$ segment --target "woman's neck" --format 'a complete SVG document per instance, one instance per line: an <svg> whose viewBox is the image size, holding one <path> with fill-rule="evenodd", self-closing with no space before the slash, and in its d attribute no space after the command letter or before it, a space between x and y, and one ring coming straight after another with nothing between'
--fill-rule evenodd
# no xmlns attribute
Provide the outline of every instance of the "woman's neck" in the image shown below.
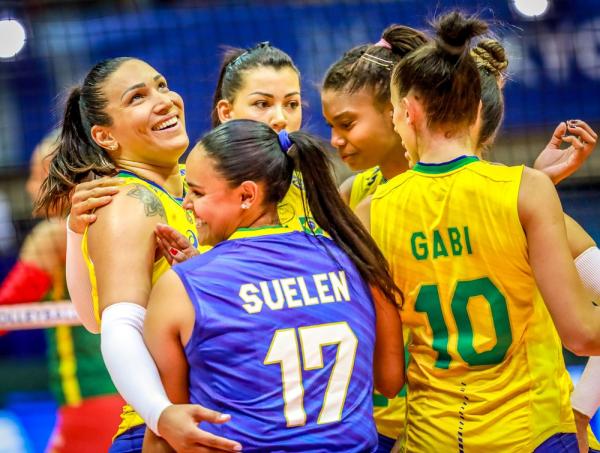
<svg viewBox="0 0 600 453"><path fill-rule="evenodd" d="M447 132L440 132L421 136L417 141L417 145L419 161L426 163L442 163L450 161L464 155L475 155L475 148L468 133L458 133L451 135Z"/></svg>
<svg viewBox="0 0 600 453"><path fill-rule="evenodd" d="M169 193L175 197L179 197L183 196L183 186L181 182L181 178L178 164L171 164L157 165L128 160L116 160L117 168L131 172L143 178L151 181L157 184L163 188Z"/></svg>
<svg viewBox="0 0 600 453"><path fill-rule="evenodd" d="M276 206L274 207L266 208L262 208L254 212L248 212L248 215L243 223L240 227L247 228L255 228L267 226L271 226L280 225L280 221L278 215Z"/></svg>
<svg viewBox="0 0 600 453"><path fill-rule="evenodd" d="M385 180L389 180L394 177L408 170L408 163L405 157L405 150L400 144L382 160L378 165L380 169L381 173Z"/></svg>

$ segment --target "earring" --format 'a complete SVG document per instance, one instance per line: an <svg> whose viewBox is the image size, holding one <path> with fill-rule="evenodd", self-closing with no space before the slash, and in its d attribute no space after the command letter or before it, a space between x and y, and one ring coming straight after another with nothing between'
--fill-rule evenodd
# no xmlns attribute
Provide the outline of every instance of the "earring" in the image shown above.
<svg viewBox="0 0 600 453"><path fill-rule="evenodd" d="M247 201L246 201L242 203L241 206L242 209L249 209L250 205Z"/></svg>
<svg viewBox="0 0 600 453"><path fill-rule="evenodd" d="M108 148L112 151L116 151L118 147L118 145L119 144L115 143L113 144Z"/></svg>

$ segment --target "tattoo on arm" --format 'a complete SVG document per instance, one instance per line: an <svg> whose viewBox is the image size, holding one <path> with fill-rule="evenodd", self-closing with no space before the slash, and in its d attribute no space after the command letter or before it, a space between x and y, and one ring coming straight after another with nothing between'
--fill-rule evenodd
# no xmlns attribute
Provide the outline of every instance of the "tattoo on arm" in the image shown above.
<svg viewBox="0 0 600 453"><path fill-rule="evenodd" d="M145 187L141 185L136 184L126 195L139 199L143 203L146 216L149 217L157 215L161 217L164 220L166 220L166 215L165 210L162 204L156 195L149 190Z"/></svg>

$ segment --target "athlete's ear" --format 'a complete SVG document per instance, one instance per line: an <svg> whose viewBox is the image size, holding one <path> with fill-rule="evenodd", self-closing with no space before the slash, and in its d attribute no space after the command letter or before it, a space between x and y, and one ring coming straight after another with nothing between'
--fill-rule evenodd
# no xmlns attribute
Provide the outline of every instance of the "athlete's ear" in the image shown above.
<svg viewBox="0 0 600 453"><path fill-rule="evenodd" d="M407 96L401 99L401 101L404 112L404 116L403 121L409 126L415 127L420 121L423 115L422 107L416 98Z"/></svg>
<svg viewBox="0 0 600 453"><path fill-rule="evenodd" d="M219 120L223 123L229 120L234 119L233 114L233 107L231 103L227 100L221 99L217 104L216 108Z"/></svg>
<svg viewBox="0 0 600 453"><path fill-rule="evenodd" d="M260 204L260 189L256 182L252 181L244 181L238 188L240 195L240 205L242 209L248 209L254 205Z"/></svg>
<svg viewBox="0 0 600 453"><path fill-rule="evenodd" d="M92 139L97 145L106 150L113 153L118 150L119 145L116 139L112 135L110 131L107 127L97 125L93 125L90 131L90 134Z"/></svg>

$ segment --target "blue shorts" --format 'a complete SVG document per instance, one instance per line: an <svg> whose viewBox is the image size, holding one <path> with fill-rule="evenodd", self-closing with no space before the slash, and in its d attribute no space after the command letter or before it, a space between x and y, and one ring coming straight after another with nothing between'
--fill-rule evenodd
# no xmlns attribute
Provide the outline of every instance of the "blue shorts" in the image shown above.
<svg viewBox="0 0 600 453"><path fill-rule="evenodd" d="M142 451L143 441L146 427L145 423L129 429L115 438L108 452L109 453L139 453Z"/></svg>
<svg viewBox="0 0 600 453"><path fill-rule="evenodd" d="M578 453L579 451L576 434L574 433L557 433L546 440L534 450L534 453Z"/></svg>
<svg viewBox="0 0 600 453"><path fill-rule="evenodd" d="M396 441L396 440L383 435L379 433L378 434L378 449L375 451L378 453L390 453Z"/></svg>

